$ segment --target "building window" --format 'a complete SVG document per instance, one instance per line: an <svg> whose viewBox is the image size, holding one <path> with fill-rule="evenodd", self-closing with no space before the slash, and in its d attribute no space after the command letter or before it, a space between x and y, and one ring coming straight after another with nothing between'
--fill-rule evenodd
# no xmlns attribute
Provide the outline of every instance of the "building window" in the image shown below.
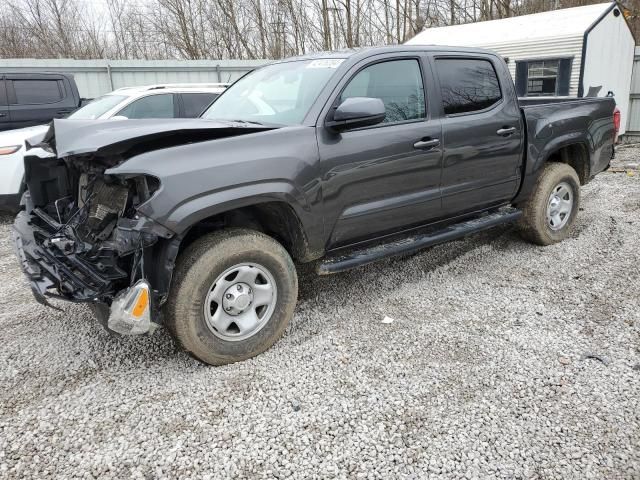
<svg viewBox="0 0 640 480"><path fill-rule="evenodd" d="M550 59L542 59L520 60L516 60L516 76L515 80L517 95L522 97L527 96L569 96L571 74L573 58L552 58Z"/></svg>
<svg viewBox="0 0 640 480"><path fill-rule="evenodd" d="M557 87L559 60L546 60L544 61L532 62L528 64L527 96L555 96L557 93Z"/></svg>

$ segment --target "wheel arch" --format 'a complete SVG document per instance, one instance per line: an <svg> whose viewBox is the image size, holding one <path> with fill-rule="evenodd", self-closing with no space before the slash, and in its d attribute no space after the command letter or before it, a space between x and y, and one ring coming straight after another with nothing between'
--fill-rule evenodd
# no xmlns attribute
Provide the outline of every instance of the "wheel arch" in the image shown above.
<svg viewBox="0 0 640 480"><path fill-rule="evenodd" d="M307 232L298 209L284 198L272 197L258 197L235 203L206 216L201 216L184 230L180 247L180 252L194 240L205 234L219 229L239 227L257 230L270 236L282 244L292 257L297 261L304 262L310 261L320 256L319 252L314 252L309 242Z"/></svg>
<svg viewBox="0 0 640 480"><path fill-rule="evenodd" d="M553 162L567 163L578 173L581 185L588 183L591 178L591 168L594 149L589 136L583 132L575 132L555 138L544 145L540 145L535 142L529 145L525 163L525 172L521 187L512 203L517 206L523 203L533 193L533 189L546 164Z"/></svg>
<svg viewBox="0 0 640 480"><path fill-rule="evenodd" d="M572 167L578 175L581 185L585 185L589 182L591 173L591 165L588 145L583 141L577 141L564 144L548 152L543 164L554 162L563 163Z"/></svg>
<svg viewBox="0 0 640 480"><path fill-rule="evenodd" d="M176 260L182 251L195 240L206 234L220 229L238 227L249 228L265 233L281 243L295 261L308 262L323 256L324 252L322 241L323 226L304 197L291 184L284 183L276 185L258 184L246 185L236 189L213 192L177 205L163 224L177 234L171 239L160 239L149 252L151 265L149 276L161 299L161 304L165 303L171 284Z"/></svg>

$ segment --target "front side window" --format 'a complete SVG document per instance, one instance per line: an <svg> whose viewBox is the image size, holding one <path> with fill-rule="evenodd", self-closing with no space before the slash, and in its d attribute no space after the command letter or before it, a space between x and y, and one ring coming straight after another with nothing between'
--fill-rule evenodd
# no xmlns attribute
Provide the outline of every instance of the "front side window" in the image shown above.
<svg viewBox="0 0 640 480"><path fill-rule="evenodd" d="M559 66L559 60L546 60L544 61L529 62L528 67L527 96L553 96L557 94L557 85Z"/></svg>
<svg viewBox="0 0 640 480"><path fill-rule="evenodd" d="M335 58L320 59L277 63L255 70L233 84L203 113L202 118L288 125L295 125L301 123L322 90L343 60Z"/></svg>
<svg viewBox="0 0 640 480"><path fill-rule="evenodd" d="M174 118L174 99L173 94L158 94L144 97L134 101L120 111L117 115L126 117L129 119L147 119Z"/></svg>
<svg viewBox="0 0 640 480"><path fill-rule="evenodd" d="M68 118L73 119L88 119L92 120L98 118L125 100L128 97L120 95L112 95L108 94L97 98L91 101L71 114Z"/></svg>
<svg viewBox="0 0 640 480"><path fill-rule="evenodd" d="M17 104L47 104L59 102L63 97L58 80L13 80L13 86L16 97Z"/></svg>
<svg viewBox="0 0 640 480"><path fill-rule="evenodd" d="M359 97L379 98L384 102L386 113L384 123L393 123L421 119L426 117L425 97L421 71L417 60L413 59L395 60L374 64L365 68L356 74L347 85L340 96L340 103L348 98Z"/></svg>
<svg viewBox="0 0 640 480"><path fill-rule="evenodd" d="M496 104L502 99L500 85L494 67L490 61L481 59L473 59L457 58L455 59L436 59L436 68L441 88L441 94L445 115L467 113L483 110Z"/></svg>

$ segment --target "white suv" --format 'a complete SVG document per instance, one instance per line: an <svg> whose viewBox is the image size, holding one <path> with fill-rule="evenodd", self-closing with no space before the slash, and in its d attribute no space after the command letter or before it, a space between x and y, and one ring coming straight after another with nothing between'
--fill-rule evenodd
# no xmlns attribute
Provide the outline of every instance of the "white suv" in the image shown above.
<svg viewBox="0 0 640 480"><path fill-rule="evenodd" d="M121 88L97 98L70 114L67 118L74 119L98 119L121 118L133 119L166 118L196 118L224 91L228 84L216 83L214 84L167 84ZM25 140L47 131L48 124L20 129L0 132L0 210L16 211L23 188Z"/></svg>

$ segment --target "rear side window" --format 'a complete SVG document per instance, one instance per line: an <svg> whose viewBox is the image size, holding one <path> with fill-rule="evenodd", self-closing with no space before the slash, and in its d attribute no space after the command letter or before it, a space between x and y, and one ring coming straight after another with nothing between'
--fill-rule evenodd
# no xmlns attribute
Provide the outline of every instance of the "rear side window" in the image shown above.
<svg viewBox="0 0 640 480"><path fill-rule="evenodd" d="M203 112L218 96L218 94L212 93L184 93L182 95L184 114L185 118L195 118L200 116Z"/></svg>
<svg viewBox="0 0 640 480"><path fill-rule="evenodd" d="M485 109L499 102L502 98L498 79L491 61L479 59L461 59L436 59L436 68L441 87L441 94L445 115L467 113Z"/></svg>
<svg viewBox="0 0 640 480"><path fill-rule="evenodd" d="M383 62L374 64L365 68L356 74L342 92L340 102L348 98L359 97L381 98L385 106L386 112L384 123L393 123L426 118L425 98L421 72L417 59L404 59Z"/></svg>
<svg viewBox="0 0 640 480"><path fill-rule="evenodd" d="M174 107L174 99L173 94L159 94L145 97L136 100L118 112L117 115L124 116L130 119L175 118Z"/></svg>
<svg viewBox="0 0 640 480"><path fill-rule="evenodd" d="M47 104L59 102L63 97L62 91L57 80L12 80L17 104Z"/></svg>

